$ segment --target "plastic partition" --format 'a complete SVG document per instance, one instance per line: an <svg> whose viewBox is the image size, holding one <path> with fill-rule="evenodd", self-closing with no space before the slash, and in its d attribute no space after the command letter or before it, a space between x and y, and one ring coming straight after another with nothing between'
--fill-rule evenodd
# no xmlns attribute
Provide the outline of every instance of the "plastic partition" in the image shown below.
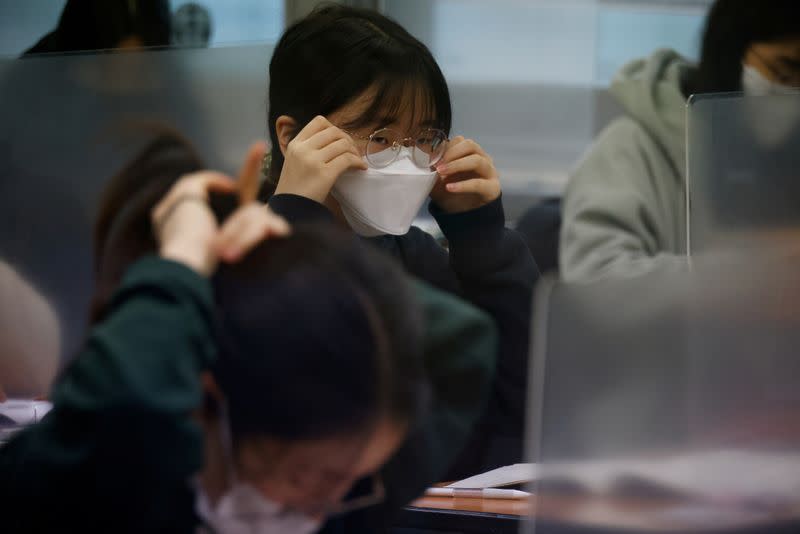
<svg viewBox="0 0 800 534"><path fill-rule="evenodd" d="M563 532L564 525L580 526L586 532L630 531L635 532L770 532L782 525L800 526L800 380L800 275L800 251L763 243L756 260L747 248L695 255L692 271L653 272L641 277L569 286L552 280L538 288L530 387L528 447L530 461L536 462L532 491L537 495L531 528L537 533Z"/></svg>
<svg viewBox="0 0 800 534"><path fill-rule="evenodd" d="M702 95L691 99L687 110L687 168L690 205L689 214L689 228L690 246L693 253L700 253L718 248L730 248L752 242L763 242L767 234L773 235L800 226L800 204L796 201L800 196L800 93L792 95L746 97L739 94Z"/></svg>
<svg viewBox="0 0 800 534"><path fill-rule="evenodd" d="M89 298L92 292L92 228L102 187L152 135L142 123L165 124L177 129L193 143L209 166L229 173L236 170L250 141L266 138L267 69L272 47L257 46L36 57L0 62L0 260L17 273L6 278L31 288L48 302L59 322L59 358L66 359L74 353L86 331ZM1 317L13 317L20 305L10 295L20 294L7 290L0 299Z"/></svg>

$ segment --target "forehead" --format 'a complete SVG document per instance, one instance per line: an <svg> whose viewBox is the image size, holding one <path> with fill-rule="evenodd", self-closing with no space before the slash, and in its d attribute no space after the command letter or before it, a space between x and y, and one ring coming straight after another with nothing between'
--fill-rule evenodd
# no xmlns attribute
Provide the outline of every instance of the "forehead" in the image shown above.
<svg viewBox="0 0 800 534"><path fill-rule="evenodd" d="M273 438L257 438L249 439L247 445L258 457L258 462L267 470L279 475L280 473L317 471L328 476L341 478L351 476L357 467L364 451L368 446L369 435L356 433L346 435L316 439L287 441Z"/></svg>
<svg viewBox="0 0 800 534"><path fill-rule="evenodd" d="M380 127L391 126L409 133L420 128L433 126L436 122L435 106L432 95L420 84L408 83L401 87L390 87L382 93L380 87L373 86L363 92L348 103L328 115L329 120L341 128L356 130L373 130Z"/></svg>
<svg viewBox="0 0 800 534"><path fill-rule="evenodd" d="M259 439L259 449L270 458L263 458L274 465L280 472L315 471L333 478L361 477L374 473L384 464L397 448L405 435L406 427L385 419L364 432L310 440L295 440L288 442L280 442L267 437Z"/></svg>

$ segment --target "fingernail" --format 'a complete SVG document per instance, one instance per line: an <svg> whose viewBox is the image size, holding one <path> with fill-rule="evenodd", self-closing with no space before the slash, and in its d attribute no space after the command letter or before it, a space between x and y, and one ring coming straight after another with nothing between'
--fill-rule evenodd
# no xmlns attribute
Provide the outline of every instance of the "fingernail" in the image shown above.
<svg viewBox="0 0 800 534"><path fill-rule="evenodd" d="M446 185L446 189L449 191L457 191L458 189L458 184L454 183L451 183Z"/></svg>
<svg viewBox="0 0 800 534"><path fill-rule="evenodd" d="M446 164L440 164L436 166L436 169L439 174L443 174L446 173L447 169L448 168Z"/></svg>

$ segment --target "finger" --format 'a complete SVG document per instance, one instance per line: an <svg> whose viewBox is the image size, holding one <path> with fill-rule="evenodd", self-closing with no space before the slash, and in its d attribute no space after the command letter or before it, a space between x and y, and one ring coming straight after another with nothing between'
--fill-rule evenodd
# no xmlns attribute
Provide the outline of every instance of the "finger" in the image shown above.
<svg viewBox="0 0 800 534"><path fill-rule="evenodd" d="M493 164L485 156L477 154L471 154L440 167L437 172L444 178L465 172L475 173L484 178L495 178L495 170Z"/></svg>
<svg viewBox="0 0 800 534"><path fill-rule="evenodd" d="M235 243L239 237L248 227L255 226L262 226L270 228L275 235L288 235L290 231L290 227L287 221L282 217L276 214L266 206L256 202L254 202L246 206L241 207L232 214L225 223L218 234L218 238L219 242Z"/></svg>
<svg viewBox="0 0 800 534"><path fill-rule="evenodd" d="M234 263L240 261L244 256L268 237L270 232L270 226L260 223L246 226L232 241L224 242L220 242L218 250L220 259L225 262L230 263Z"/></svg>
<svg viewBox="0 0 800 534"><path fill-rule="evenodd" d="M248 225L252 225L254 221L254 213L252 203L237 209L225 220L217 235L216 242L219 251L223 252L226 247L236 242L237 235L241 233L246 229Z"/></svg>
<svg viewBox="0 0 800 534"><path fill-rule="evenodd" d="M496 197L499 193L499 189L496 182L480 178L476 178L459 182L455 182L446 184L447 191L451 193L462 194L476 194L487 199Z"/></svg>
<svg viewBox="0 0 800 534"><path fill-rule="evenodd" d="M325 164L327 163L344 153L351 153L358 157L362 157L349 137L347 138L342 138L337 140L323 148L319 152L319 156Z"/></svg>
<svg viewBox="0 0 800 534"><path fill-rule="evenodd" d="M164 213L172 209L172 205L177 201L183 197L191 196L200 197L207 200L209 191L232 193L236 191L236 184L227 175L213 171L201 171L181 178L170 190L165 196L156 206L153 211L153 218L157 220L161 219Z"/></svg>
<svg viewBox="0 0 800 534"><path fill-rule="evenodd" d="M332 126L315 134L304 143L311 149L319 150L340 139L351 139L349 135L335 126Z"/></svg>
<svg viewBox="0 0 800 534"><path fill-rule="evenodd" d="M295 138L298 142L304 142L317 133L332 126L332 125L325 117L318 115L307 124L298 134Z"/></svg>
<svg viewBox="0 0 800 534"><path fill-rule="evenodd" d="M260 141L251 145L246 156L245 161L240 170L237 181L240 205L246 204L255 200L258 193L262 161L267 150L266 142Z"/></svg>
<svg viewBox="0 0 800 534"><path fill-rule="evenodd" d="M471 139L463 139L459 142L450 144L442 159L437 166L445 165L470 154L478 154L489 157L487 155L480 145Z"/></svg>
<svg viewBox="0 0 800 534"><path fill-rule="evenodd" d="M325 165L334 173L332 174L337 177L347 170L352 169L367 170L368 166L364 160L360 157L358 157L349 152L340 155L335 158Z"/></svg>
<svg viewBox="0 0 800 534"><path fill-rule="evenodd" d="M198 183L202 189L198 191L207 195L210 192L237 192L237 183L228 176L220 173L209 171L199 177Z"/></svg>
<svg viewBox="0 0 800 534"><path fill-rule="evenodd" d="M290 235L290 226L286 220L272 212L263 205L253 203L245 208L241 208L230 217L218 235L216 246L219 256L225 261L235 263L266 238L273 237L284 237Z"/></svg>

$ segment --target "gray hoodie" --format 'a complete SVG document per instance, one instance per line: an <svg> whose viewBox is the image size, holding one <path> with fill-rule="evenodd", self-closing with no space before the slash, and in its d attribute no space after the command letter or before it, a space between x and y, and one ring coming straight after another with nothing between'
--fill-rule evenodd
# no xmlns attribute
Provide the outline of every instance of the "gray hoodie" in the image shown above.
<svg viewBox="0 0 800 534"><path fill-rule="evenodd" d="M626 115L614 121L598 137L572 174L563 202L563 222L560 240L560 265L562 276L567 281L589 281L608 276L635 276L660 267L685 263L686 239L685 170L686 164L685 143L686 99L681 88L692 68L691 64L671 50L659 50L646 59L633 61L621 70L612 83L611 92L624 108Z"/></svg>

